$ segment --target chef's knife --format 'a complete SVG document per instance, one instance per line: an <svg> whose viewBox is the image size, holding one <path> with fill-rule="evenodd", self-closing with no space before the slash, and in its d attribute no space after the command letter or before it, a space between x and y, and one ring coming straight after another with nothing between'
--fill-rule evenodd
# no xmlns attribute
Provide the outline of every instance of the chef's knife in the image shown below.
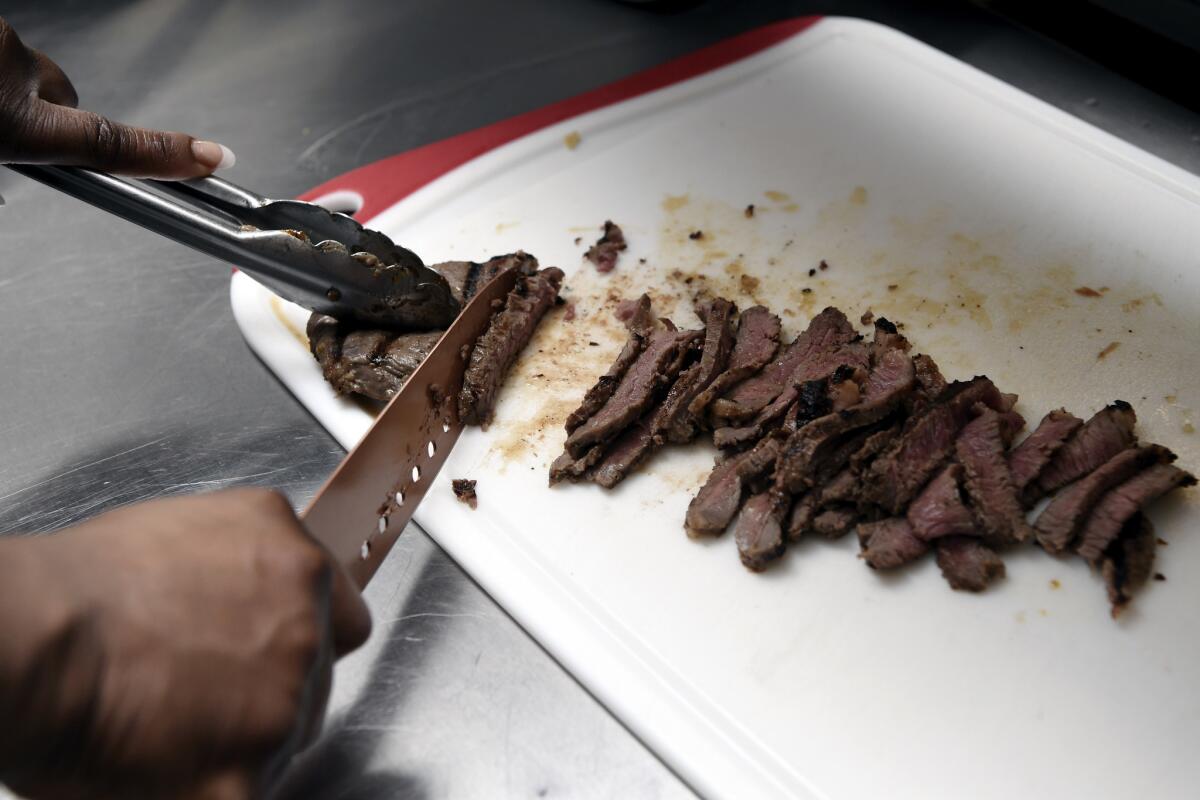
<svg viewBox="0 0 1200 800"><path fill-rule="evenodd" d="M301 516L309 532L327 547L362 589L366 585L394 544L439 471L463 429L457 413L457 399L472 346L485 330L492 315L515 285L519 270L506 270L477 293L403 387L389 402L358 445L347 455Z"/></svg>

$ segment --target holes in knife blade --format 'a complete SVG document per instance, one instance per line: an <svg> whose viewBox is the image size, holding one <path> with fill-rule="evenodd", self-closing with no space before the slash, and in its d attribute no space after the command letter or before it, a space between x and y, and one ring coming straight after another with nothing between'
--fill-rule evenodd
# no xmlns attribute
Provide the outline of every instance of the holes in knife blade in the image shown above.
<svg viewBox="0 0 1200 800"><path fill-rule="evenodd" d="M402 490L397 490L395 496L394 501L397 508L402 507L405 502L405 496Z"/></svg>
<svg viewBox="0 0 1200 800"><path fill-rule="evenodd" d="M385 533L387 528L388 522L388 518L384 515L380 515L378 523L378 533L381 535Z"/></svg>
<svg viewBox="0 0 1200 800"><path fill-rule="evenodd" d="M414 483L419 482L421 476L421 472L419 466L412 466L412 479Z"/></svg>
<svg viewBox="0 0 1200 800"><path fill-rule="evenodd" d="M367 560L370 555L370 545L369 541L364 540L361 547L360 552L360 558L363 560Z"/></svg>
<svg viewBox="0 0 1200 800"><path fill-rule="evenodd" d="M448 422L444 421L443 421L442 425L442 429L443 433L448 433L450 430L450 426Z"/></svg>
<svg viewBox="0 0 1200 800"><path fill-rule="evenodd" d="M427 443L427 451L429 458L433 458L436 453L436 445L432 440Z"/></svg>

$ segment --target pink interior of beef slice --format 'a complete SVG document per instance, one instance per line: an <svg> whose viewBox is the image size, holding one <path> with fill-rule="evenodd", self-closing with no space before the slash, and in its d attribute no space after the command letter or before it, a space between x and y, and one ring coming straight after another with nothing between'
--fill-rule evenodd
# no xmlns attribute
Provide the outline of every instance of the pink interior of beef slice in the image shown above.
<svg viewBox="0 0 1200 800"><path fill-rule="evenodd" d="M785 350L782 354L756 374L746 379L709 405L709 414L717 428L722 424L748 421L783 392L797 368L854 341L858 335L841 310L829 306L816 316L805 330ZM839 365L833 364L830 371Z"/></svg>
<svg viewBox="0 0 1200 800"><path fill-rule="evenodd" d="M464 424L486 426L491 422L499 390L508 372L532 337L543 316L557 299L564 275L558 268L552 267L519 278L516 285L506 298L504 307L493 316L486 331L476 340L469 357L458 399L458 417Z"/></svg>
<svg viewBox="0 0 1200 800"><path fill-rule="evenodd" d="M702 420L711 402L733 386L759 371L775 357L779 347L781 332L780 318L762 306L753 306L738 315L737 330L734 345L725 368L712 382L691 401L688 409L695 420Z"/></svg>
<svg viewBox="0 0 1200 800"><path fill-rule="evenodd" d="M1119 452L1133 445L1136 439L1134 432L1136 414L1128 403L1118 400L1097 413L1081 426L1055 454L1050 462L1039 475L1038 482L1042 492L1049 493L1091 472Z"/></svg>
<svg viewBox="0 0 1200 800"><path fill-rule="evenodd" d="M356 394L384 403L398 392L439 340L442 331L401 332L363 327L353 323L343 323L331 317L314 313L309 319L306 328L310 349L321 367L324 378L339 394ZM463 261L436 264L431 267L446 277L455 299L465 305L481 287L502 271L516 269L525 275L532 275L538 268L537 260L529 254L520 252L492 258L482 263Z"/></svg>
<svg viewBox="0 0 1200 800"><path fill-rule="evenodd" d="M1133 408L1118 400L1085 422L1061 408L1046 414L1032 433L1013 446L1026 421L1014 408L1018 396L1002 392L985 376L947 383L932 356L910 355L911 343L886 319L875 320L874 339L867 344L836 308L824 309L780 354L778 318L759 305L734 318L732 306L717 302L700 310L705 331L633 330L619 358L568 421L568 447L554 468L612 487L666 441L687 441L704 423L715 424L714 441L725 450L688 506L684 524L689 536L719 535L729 528L743 565L760 572L785 552L787 544L810 532L831 540L856 530L863 560L874 569L896 569L933 551L943 576L954 590L980 592L1006 573L999 551L1036 538L1050 552L1074 551L1101 568L1114 613L1126 607L1149 573L1155 551L1141 509L1173 488L1195 484L1195 478L1173 464L1174 455L1159 445L1136 446ZM1045 492L1054 495L1032 526L1026 509ZM648 298L628 314L651 319ZM670 349L684 332L693 336L688 345ZM652 381L666 363L668 378Z"/></svg>

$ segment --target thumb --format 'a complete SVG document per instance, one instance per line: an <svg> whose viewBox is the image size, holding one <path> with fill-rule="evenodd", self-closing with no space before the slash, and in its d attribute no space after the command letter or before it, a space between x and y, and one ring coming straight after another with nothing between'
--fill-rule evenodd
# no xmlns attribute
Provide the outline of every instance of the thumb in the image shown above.
<svg viewBox="0 0 1200 800"><path fill-rule="evenodd" d="M38 136L30 137L24 148L23 159L31 162L54 163L93 168L122 175L171 179L193 178L211 174L215 169L232 167L235 159L232 151L220 144L195 139L187 134L138 128L111 121L93 112L39 101L43 104L38 115L41 129Z"/></svg>

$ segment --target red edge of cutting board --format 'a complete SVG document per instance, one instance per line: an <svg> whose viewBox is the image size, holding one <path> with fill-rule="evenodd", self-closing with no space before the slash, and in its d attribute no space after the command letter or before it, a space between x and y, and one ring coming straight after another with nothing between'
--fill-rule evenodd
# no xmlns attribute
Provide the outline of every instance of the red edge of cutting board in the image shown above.
<svg viewBox="0 0 1200 800"><path fill-rule="evenodd" d="M487 152L514 140L564 120L675 84L730 64L757 53L800 33L820 20L821 16L806 16L779 21L743 33L585 93L507 119L362 166L332 179L303 194L300 199L311 200L338 190L352 190L363 197L363 206L354 215L360 219L370 219L419 189L459 166Z"/></svg>

